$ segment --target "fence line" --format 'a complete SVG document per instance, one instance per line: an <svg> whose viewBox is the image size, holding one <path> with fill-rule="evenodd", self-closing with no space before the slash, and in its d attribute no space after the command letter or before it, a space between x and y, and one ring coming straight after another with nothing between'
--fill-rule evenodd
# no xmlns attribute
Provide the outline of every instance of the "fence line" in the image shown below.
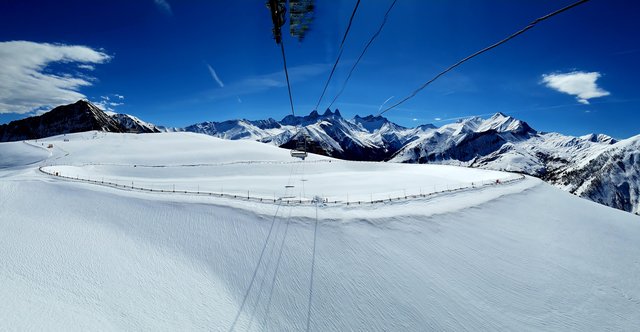
<svg viewBox="0 0 640 332"><path fill-rule="evenodd" d="M57 178L105 186L119 189L123 189L143 192L166 193L175 193L209 197L214 197L268 203L275 203L279 201L289 205L312 205L319 201L324 204L341 205L365 205L380 204L422 198L430 198L442 194L482 188L486 187L511 183L525 179L525 176L521 174L491 181L483 181L473 182L468 185L463 185L452 187L447 185L447 189L437 190L434 185L434 191L424 192L420 188L420 192L416 194L407 194L405 190L402 195L391 196L393 192L389 193L370 193L370 200L357 200L349 201L347 192L347 200L331 200L325 197L316 197L312 199L300 197L279 197L252 196L248 189L246 194L217 192L206 191L176 190L174 183L171 189L157 189L140 186L136 186L132 180L131 185L116 182L106 181L102 177L100 180L87 178L67 176L53 171L48 171L43 168L48 167L52 167L53 165L48 166L40 166L39 171L43 173ZM388 197L379 199L373 199L374 194L378 196L383 195Z"/></svg>

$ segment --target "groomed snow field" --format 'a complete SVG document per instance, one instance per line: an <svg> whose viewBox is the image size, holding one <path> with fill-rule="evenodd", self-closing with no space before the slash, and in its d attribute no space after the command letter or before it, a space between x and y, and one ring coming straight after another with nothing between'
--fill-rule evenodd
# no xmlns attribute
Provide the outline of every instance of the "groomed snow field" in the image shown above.
<svg viewBox="0 0 640 332"><path fill-rule="evenodd" d="M534 178L507 173L449 166L349 162L313 155L303 162L292 158L287 150L252 141L229 141L191 133L121 134L89 132L24 142L0 143L0 330L64 330L351 331L470 331L493 330L530 331L640 331L640 218L573 196ZM238 198L191 194L178 191L237 193ZM47 172L94 181L90 183L42 173ZM264 198L263 202L240 198L244 194ZM126 188L132 186L164 190L151 192ZM286 199L295 199L304 204L288 204ZM119 183L118 187L103 185L104 181Z"/></svg>

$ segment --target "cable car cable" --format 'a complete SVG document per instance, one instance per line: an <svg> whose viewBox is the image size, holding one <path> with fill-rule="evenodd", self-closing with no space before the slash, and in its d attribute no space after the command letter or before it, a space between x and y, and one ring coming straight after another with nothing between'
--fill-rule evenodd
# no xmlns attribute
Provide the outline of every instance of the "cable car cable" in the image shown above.
<svg viewBox="0 0 640 332"><path fill-rule="evenodd" d="M295 116L294 108L294 104L292 99L292 95L290 82L289 77L287 66L285 51L284 46L284 41L280 42L282 56L283 58L283 62L286 79L290 104L291 110L292 115Z"/></svg>
<svg viewBox="0 0 640 332"><path fill-rule="evenodd" d="M376 39L383 29L387 21L389 13L396 4L397 0L394 0L386 12L383 21L378 29L371 38L352 67L343 83L342 87L328 106L329 110L346 88L347 83L351 77L356 67L365 54L372 43Z"/></svg>
<svg viewBox="0 0 640 332"><path fill-rule="evenodd" d="M308 308L306 324L306 331L308 332L310 330L311 316L312 307L313 287L314 275L316 255L317 232L318 224L318 202L316 199L315 206L315 221L313 237L312 257L311 268L310 283L310 287L308 301Z"/></svg>
<svg viewBox="0 0 640 332"><path fill-rule="evenodd" d="M412 92L411 94L377 114L379 116L392 109L402 104L408 100L414 97L427 86L437 79L463 63L477 56L501 45L534 27L540 22L550 18L556 15L573 8L590 0L581 0L541 17L538 18L525 27L505 38L460 60L435 76L417 89Z"/></svg>
<svg viewBox="0 0 640 332"><path fill-rule="evenodd" d="M258 271L263 259L265 251L271 237L277 215L281 205L282 205L282 200L280 200L277 206L276 211L272 219L270 227L266 238L264 243L257 263L252 276L249 286L244 294L242 302L228 331L233 331L244 308L250 292L252 288L257 275Z"/></svg>
<svg viewBox="0 0 640 332"><path fill-rule="evenodd" d="M263 259L266 248L267 247L272 234L276 218L284 200L285 199L280 198L278 202L274 215L271 221L270 227L255 268L250 282L248 287L244 295L240 306L228 331L230 332L234 330L241 314L245 306L250 293L253 286L259 269ZM295 168L296 164L293 164L287 183L289 184L285 188L285 197L288 190L289 185L291 182Z"/></svg>
<svg viewBox="0 0 640 332"><path fill-rule="evenodd" d="M339 50L338 55L327 80L325 84L321 95L316 105L315 109L317 110L324 96L328 86L330 82L343 52L343 48L352 23L354 17L357 11L358 7L360 3L360 0L357 0L350 18L342 40Z"/></svg>
<svg viewBox="0 0 640 332"><path fill-rule="evenodd" d="M289 210L289 215L286 221L284 234L280 246L278 256L274 273L271 281L271 285L265 311L262 323L262 327L268 330L266 326L270 310L274 288L275 288L275 284L279 269L282 256L283 250L288 232L291 216L291 212L293 208L292 206Z"/></svg>

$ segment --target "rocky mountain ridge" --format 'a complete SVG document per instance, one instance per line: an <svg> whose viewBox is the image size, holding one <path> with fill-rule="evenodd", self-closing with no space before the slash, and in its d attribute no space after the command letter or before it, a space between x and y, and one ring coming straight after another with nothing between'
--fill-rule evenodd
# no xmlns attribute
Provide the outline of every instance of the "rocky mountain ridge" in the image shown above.
<svg viewBox="0 0 640 332"><path fill-rule="evenodd" d="M146 123L130 115L112 113L108 114L86 100L80 100L75 103L67 105L59 106L44 114L10 122L11 123L0 125L0 142L15 141L40 138L63 134L96 130L110 132L130 132L139 133L160 132L155 126Z"/></svg>

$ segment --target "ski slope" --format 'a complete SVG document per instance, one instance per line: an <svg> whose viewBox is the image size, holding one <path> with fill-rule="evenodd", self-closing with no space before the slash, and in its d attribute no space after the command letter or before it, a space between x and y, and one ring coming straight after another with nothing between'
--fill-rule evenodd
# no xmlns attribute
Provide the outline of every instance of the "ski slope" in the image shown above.
<svg viewBox="0 0 640 332"><path fill-rule="evenodd" d="M343 162L313 155L304 163L294 163L286 150L251 141L226 141L198 134L176 133L131 135L91 132L50 138L37 142L0 143L0 263L0 330L102 330L327 331L362 330L372 331L483 330L554 331L639 330L640 322L640 218L581 199L529 177L521 181L380 204L344 205L291 205L182 194L141 192L73 181L44 174L37 169L42 166L93 177L103 177L149 184L194 185L231 188L275 191L278 198L289 195L340 197L346 191L359 196L447 184L479 183L513 175L499 172L443 166ZM304 182L305 194L298 193Z"/></svg>

